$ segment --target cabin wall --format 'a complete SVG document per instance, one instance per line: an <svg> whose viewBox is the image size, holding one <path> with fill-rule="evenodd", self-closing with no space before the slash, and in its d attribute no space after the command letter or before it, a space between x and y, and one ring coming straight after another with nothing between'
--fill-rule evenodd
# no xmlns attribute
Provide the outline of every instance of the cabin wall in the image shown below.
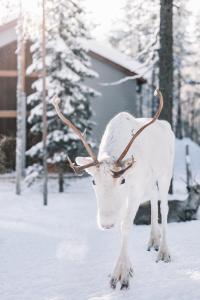
<svg viewBox="0 0 200 300"><path fill-rule="evenodd" d="M107 61L102 58L91 56L92 64L92 68L99 73L99 78L95 79L87 79L86 84L95 89L101 93L101 97L98 97L91 99L92 108L94 113L92 120L97 124L93 128L93 138L99 143L108 121L121 111L126 111L134 114L136 111L136 95L137 81L131 80L116 86L102 86L101 82L111 82L116 81L128 75L123 68ZM16 95L17 79L16 77L10 78L4 78L0 77L0 112L4 110L16 111ZM0 48L0 70L17 70L17 63L16 50L17 44L16 41ZM0 134L16 136L16 119L12 117L8 118L0 118ZM31 85L34 80L35 79L26 77L26 91L28 96L32 92ZM30 43L26 48L26 66L31 65Z"/></svg>
<svg viewBox="0 0 200 300"><path fill-rule="evenodd" d="M0 113L5 111L16 111L16 105L17 101L16 97L17 81L17 76L11 77L0 77ZM17 71L17 58L16 54L17 42L15 41L1 47L0 48L0 70L2 71L6 70L7 71L12 71L10 70ZM16 119L11 113L11 117L1 117L1 113L0 116L0 134L11 136L16 136ZM34 79L30 78L26 78L26 91L28 96L31 92L31 85ZM29 48L29 44L26 50L26 65L31 64L31 56Z"/></svg>
<svg viewBox="0 0 200 300"><path fill-rule="evenodd" d="M106 82L114 82L123 78L127 75L119 69L115 68L109 64L105 61L92 58L92 68L99 73L99 78L86 80L86 82L89 86L94 88L101 93L101 97L96 97L91 100L92 107L94 114L92 119L96 124L93 128L93 138L99 143L101 139L103 133L107 124L114 116L120 112L124 111L128 112L132 114L136 114L136 94L137 82L134 80L130 80L119 85L111 86L102 86L101 83Z"/></svg>

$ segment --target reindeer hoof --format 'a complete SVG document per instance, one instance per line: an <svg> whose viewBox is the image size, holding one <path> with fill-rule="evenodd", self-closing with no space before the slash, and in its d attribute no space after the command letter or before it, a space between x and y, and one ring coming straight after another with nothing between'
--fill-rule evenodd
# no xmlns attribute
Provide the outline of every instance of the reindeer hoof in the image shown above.
<svg viewBox="0 0 200 300"><path fill-rule="evenodd" d="M112 289L115 289L117 285L118 282L120 282L121 286L121 290L128 289L129 287L129 281L132 276L133 278L133 269L132 267L128 268L127 269L121 266L117 265L117 269L116 267L114 274L111 279L110 281L110 285Z"/></svg>
<svg viewBox="0 0 200 300"><path fill-rule="evenodd" d="M131 267L129 271L129 276L132 277L133 277L134 271L133 273L133 268Z"/></svg>
<svg viewBox="0 0 200 300"><path fill-rule="evenodd" d="M171 261L171 257L168 250L164 249L165 250L161 249L160 249L158 253L157 259L156 262L163 261L167 263L169 263Z"/></svg>
<svg viewBox="0 0 200 300"><path fill-rule="evenodd" d="M111 288L114 289L116 288L117 284L117 280L114 276L112 279L111 277L110 284Z"/></svg>
<svg viewBox="0 0 200 300"><path fill-rule="evenodd" d="M158 251L160 246L160 233L156 234L151 234L150 237L148 244L147 251L150 251L152 248L156 251Z"/></svg>
<svg viewBox="0 0 200 300"><path fill-rule="evenodd" d="M148 246L147 251L151 251L152 248L156 251L160 250L159 249L159 245L157 244L155 244L151 246Z"/></svg>
<svg viewBox="0 0 200 300"><path fill-rule="evenodd" d="M121 284L121 288L119 289L124 290L129 288L129 281L128 280L124 280Z"/></svg>

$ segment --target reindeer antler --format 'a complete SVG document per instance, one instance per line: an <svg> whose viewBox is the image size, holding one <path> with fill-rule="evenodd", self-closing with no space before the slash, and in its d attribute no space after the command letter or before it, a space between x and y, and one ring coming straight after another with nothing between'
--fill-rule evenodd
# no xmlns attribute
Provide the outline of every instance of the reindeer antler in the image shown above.
<svg viewBox="0 0 200 300"><path fill-rule="evenodd" d="M61 113L59 106L60 100L58 97L54 97L52 101L52 102L59 117L63 122L65 124L73 130L77 135L80 139L89 155L93 160L94 161L90 163L83 166L77 166L73 163L72 162L69 157L67 157L71 168L74 170L77 175L81 175L83 174L82 171L87 168L93 166L98 165L99 163L96 156L90 147L85 138L84 134L82 134L80 130L69 120Z"/></svg>
<svg viewBox="0 0 200 300"><path fill-rule="evenodd" d="M127 154L135 139L140 135L142 131L153 123L157 120L162 110L163 106L163 98L162 93L158 90L160 89L156 89L154 93L154 95L159 97L159 107L156 113L152 119L152 120L147 123L143 126L134 134L125 148L116 161L116 167L120 167L122 161ZM132 157L132 159L126 168L122 169L121 169L118 171L112 171L114 177L116 178L120 176L135 163L134 159Z"/></svg>
<svg viewBox="0 0 200 300"><path fill-rule="evenodd" d="M118 165L120 164L120 160L121 162L127 154L135 139L140 135L142 131L153 123L157 120L162 110L163 106L163 98L162 93L158 90L160 89L156 89L154 93L156 97L158 94L159 100L159 107L156 113L152 119L152 120L147 123L143 126L134 134L125 148L117 160L116 163Z"/></svg>

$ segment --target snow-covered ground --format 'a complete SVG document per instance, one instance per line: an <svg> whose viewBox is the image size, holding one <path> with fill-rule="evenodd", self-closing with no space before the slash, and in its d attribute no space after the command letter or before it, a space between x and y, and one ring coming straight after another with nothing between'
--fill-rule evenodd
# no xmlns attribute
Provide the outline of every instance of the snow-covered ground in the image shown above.
<svg viewBox="0 0 200 300"><path fill-rule="evenodd" d="M109 273L111 272L119 250L119 235L115 230L101 231L96 224L96 201L90 186L90 178L68 180L69 185L64 194L58 194L55 190L57 186L57 181L51 179L49 183L50 194L48 207L42 207L41 186L41 181L29 189L25 189L22 196L14 196L14 182L3 177L0 180L0 300L125 300L156 300L198 300L200 296L200 221L175 224L169 224L169 244L172 256L172 262L168 264L162 263L155 263L156 253L146 251L147 242L150 228L146 226L134 226L130 243L130 257L134 265L134 274L129 291L111 290L108 284L109 280Z"/></svg>
<svg viewBox="0 0 200 300"><path fill-rule="evenodd" d="M64 194L57 194L57 179L51 178L49 182L49 204L46 208L42 204L42 181L29 188L24 187L22 197L14 194L15 186L13 176L0 176L0 300L133 300L131 299L142 300L197 300L200 296L200 221L169 224L169 244L172 256L172 262L168 264L162 263L155 263L156 253L146 251L147 244L150 228L146 226L134 226L130 242L130 257L133 263L135 273L129 291L111 290L109 286L109 275L112 270L119 251L120 238L117 230L103 231L99 230L96 223L96 202L89 178L72 178L67 180ZM175 194L170 198L182 200L186 198L185 182L185 144L190 143L191 163L194 178L199 181L200 177L200 147L189 140L176 141L176 160L174 174L174 190Z"/></svg>
<svg viewBox="0 0 200 300"><path fill-rule="evenodd" d="M198 145L190 139L188 138L181 139L183 140L176 139L175 150L175 154L174 175L174 195L171 196L172 199L183 200L185 200L186 196L186 178L185 149L186 145L190 146L189 147L190 156L190 160L192 175L193 183L195 183L195 181L200 183L200 146Z"/></svg>

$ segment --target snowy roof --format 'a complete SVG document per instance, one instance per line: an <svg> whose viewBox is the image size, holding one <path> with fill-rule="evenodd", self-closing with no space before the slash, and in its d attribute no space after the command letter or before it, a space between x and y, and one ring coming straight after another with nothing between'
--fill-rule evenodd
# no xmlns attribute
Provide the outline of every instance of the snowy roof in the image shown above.
<svg viewBox="0 0 200 300"><path fill-rule="evenodd" d="M15 32L16 22L17 24L16 20L14 20L2 25L0 25L0 47L2 47L16 40L17 39L16 30Z"/></svg>
<svg viewBox="0 0 200 300"><path fill-rule="evenodd" d="M108 44L103 44L100 42L92 39L90 40L83 40L82 42L85 47L89 52L90 56L94 56L98 59L99 58L104 59L104 62L112 64L114 67L119 68L125 73L130 76L133 75L142 75L139 79L142 83L146 82L143 76L145 70L143 66L137 61L129 57L117 50L113 48ZM0 48L16 40L17 39L16 30L17 18L5 24L0 25Z"/></svg>
<svg viewBox="0 0 200 300"><path fill-rule="evenodd" d="M141 74L141 77L143 77L144 69L143 65L142 64L128 56L110 46L109 44L103 44L100 42L92 39L92 40L83 41L84 46L91 52L96 54L101 57L106 59L108 63L109 62L113 63L117 66L121 67L131 75ZM145 80L146 79L142 78L145 83Z"/></svg>

